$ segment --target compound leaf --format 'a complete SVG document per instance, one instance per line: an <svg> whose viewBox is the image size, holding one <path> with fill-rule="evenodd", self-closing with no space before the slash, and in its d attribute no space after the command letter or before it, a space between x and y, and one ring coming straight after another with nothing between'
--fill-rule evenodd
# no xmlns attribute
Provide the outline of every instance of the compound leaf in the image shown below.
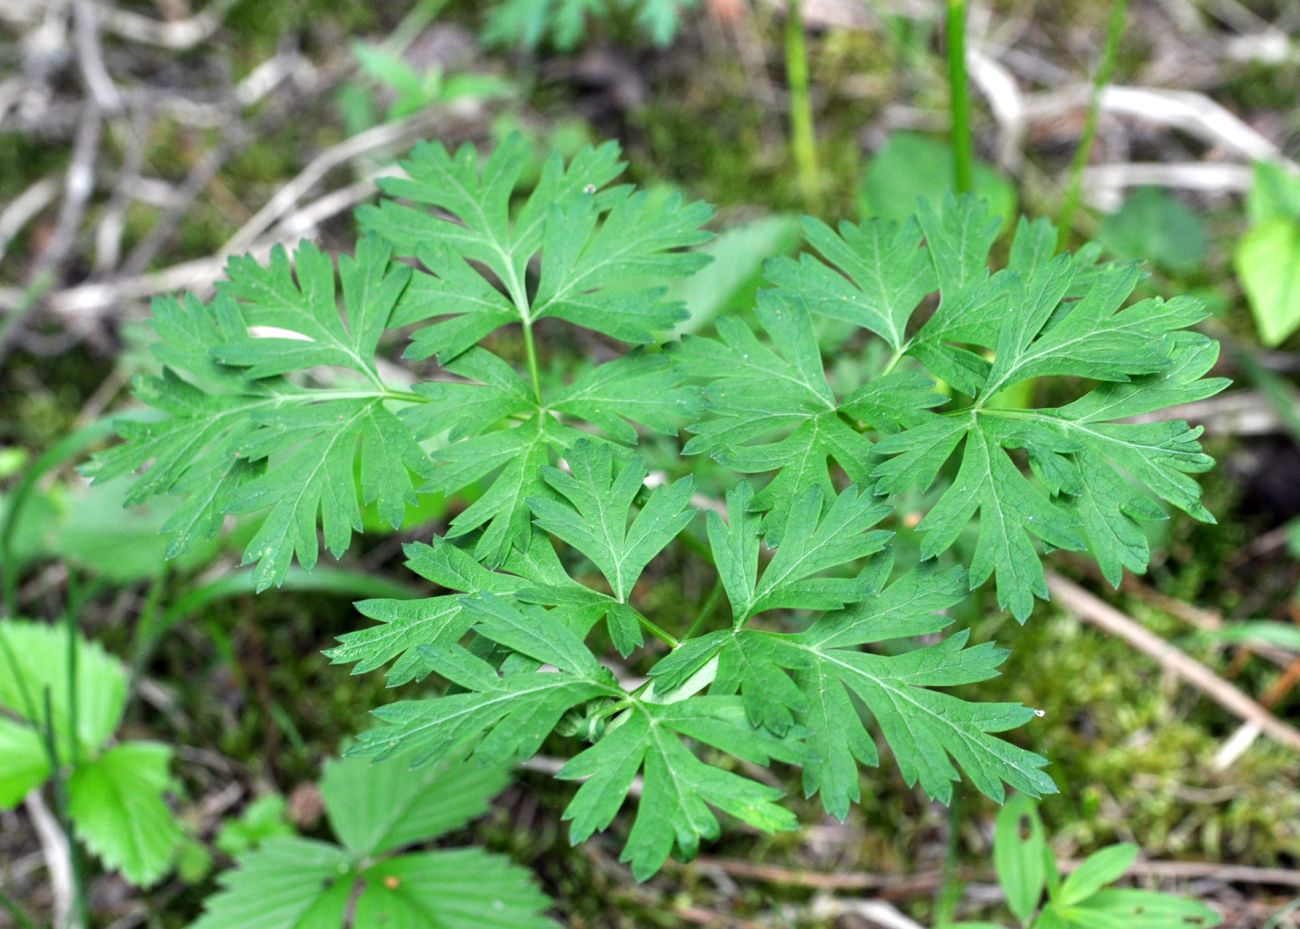
<svg viewBox="0 0 1300 929"><path fill-rule="evenodd" d="M336 303L335 273L331 260L310 243L301 243L292 264L285 249L277 246L266 269L249 257L232 259L215 301L206 306L193 298L155 300L154 314L164 372L137 381L137 397L166 414L160 421L122 423L119 430L126 442L97 456L88 470L100 482L148 467L125 500L132 506L161 493L179 492L185 499L164 529L172 535L171 557L214 534L227 514L270 510L245 552L245 561L259 561L255 574L258 590L282 582L295 555L308 570L317 563L319 526L327 549L339 557L362 525L360 508L373 503L381 521L396 528L415 497L414 475L428 475L428 460L390 404L396 400L419 401L384 386L374 352L411 273L390 261L390 248L374 239L362 239L354 257L339 261L345 319ZM325 368L336 370L350 386L311 385L288 375Z"/></svg>
<svg viewBox="0 0 1300 929"><path fill-rule="evenodd" d="M559 774L559 778L584 781L565 812L573 842L585 841L593 832L607 827L626 799L637 774L642 771L644 785L637 814L621 857L640 881L656 873L671 853L687 861L697 853L701 839L716 839L721 829L711 806L766 832L793 830L798 824L791 812L775 803L782 792L704 762L685 745L684 736L754 763L767 765L772 758L795 762L799 755L786 743L749 726L737 699L721 697L699 697L685 702L664 705L640 702L616 719L598 742L569 761Z"/></svg>
<svg viewBox="0 0 1300 929"><path fill-rule="evenodd" d="M647 564L694 518L696 510L689 504L694 484L689 477L652 490L629 526L628 514L645 481L648 472L638 458L619 460L608 445L584 440L573 446L567 459L572 473L549 468L543 472L546 481L568 504L542 497L529 499L539 527L554 534L586 555L606 578L617 601L624 603Z"/></svg>
<svg viewBox="0 0 1300 929"><path fill-rule="evenodd" d="M417 258L421 265L397 314L403 325L433 318L442 320L415 337L418 355L437 354L444 363L501 325L513 323L531 327L535 320L553 315L629 342L651 342L685 315L680 304L666 299L663 282L695 272L708 257L681 250L710 238L701 228L713 214L707 203L683 203L678 196L656 197L625 185L601 190L622 171L616 145L584 149L566 166L558 154L547 160L535 189L518 209L512 210L512 198L531 157L529 146L516 134L498 145L480 167L477 149L466 145L452 155L440 144L419 144L403 164L408 177L380 180L383 192L441 212L427 212L389 200L357 212L364 227L392 243L400 255ZM480 274L465 263L484 266L504 286L504 296L471 278ZM535 259L540 260L540 277L534 294L525 287L526 268Z"/></svg>

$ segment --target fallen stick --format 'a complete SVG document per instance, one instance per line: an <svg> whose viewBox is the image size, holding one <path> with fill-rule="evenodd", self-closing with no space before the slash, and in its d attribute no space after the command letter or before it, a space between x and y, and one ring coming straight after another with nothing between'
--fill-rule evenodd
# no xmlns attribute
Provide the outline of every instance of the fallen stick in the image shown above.
<svg viewBox="0 0 1300 929"><path fill-rule="evenodd" d="M1061 606L1101 629L1119 637L1244 721L1257 725L1262 732L1288 748L1300 751L1300 731L1278 719L1263 706L1205 666L1124 614L1073 582L1050 570L1047 574L1047 584L1052 595Z"/></svg>
<svg viewBox="0 0 1300 929"><path fill-rule="evenodd" d="M788 868L746 860L700 856L690 866L720 871L731 877L755 880L767 883L826 891L870 891L895 899L911 894L928 894L943 881L943 871L937 870L907 875L892 875L864 872L831 873ZM1250 885L1300 888L1300 870L1224 864L1212 862L1152 861L1138 860L1127 870L1127 876L1182 881L1209 879ZM1056 862L1062 874L1073 873L1082 863L1083 859L1066 859ZM962 873L963 881L992 877L992 871Z"/></svg>

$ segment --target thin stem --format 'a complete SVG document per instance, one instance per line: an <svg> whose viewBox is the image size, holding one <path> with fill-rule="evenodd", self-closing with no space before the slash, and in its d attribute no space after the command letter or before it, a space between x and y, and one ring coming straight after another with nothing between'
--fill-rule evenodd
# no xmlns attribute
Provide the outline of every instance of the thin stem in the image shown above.
<svg viewBox="0 0 1300 929"><path fill-rule="evenodd" d="M0 889L0 908L8 912L19 929L37 929L35 922L20 908L16 902Z"/></svg>
<svg viewBox="0 0 1300 929"><path fill-rule="evenodd" d="M1059 219L1058 248L1064 249L1068 244L1081 197L1083 173L1089 161L1096 133L1102 95L1112 78L1119 44L1125 25L1127 9L1127 0L1115 0L1111 10L1106 39L1100 63L1094 78L1092 93L1080 142L1071 166L1070 180Z"/></svg>
<svg viewBox="0 0 1300 929"><path fill-rule="evenodd" d="M78 694L79 632L76 614L80 605L77 590L75 575L70 571L68 577L68 595L65 610L65 630L67 637L67 648L66 659L68 680L67 684L69 747L69 762L74 768L79 762L79 723Z"/></svg>
<svg viewBox="0 0 1300 929"><path fill-rule="evenodd" d="M966 36L966 0L948 0L947 31L947 50L953 150L954 154L954 187L958 194L971 192L973 183L973 143L971 131L968 83L965 58Z"/></svg>
<svg viewBox="0 0 1300 929"><path fill-rule="evenodd" d="M785 59L789 99L789 113L792 149L805 206L815 213L820 207L820 183L812 111L805 34L802 15L802 0L788 0L787 6L785 40Z"/></svg>
<svg viewBox="0 0 1300 929"><path fill-rule="evenodd" d="M523 324L523 330L528 368L532 387L535 399L539 407L543 407L543 403L538 361L531 320L526 320Z"/></svg>
<svg viewBox="0 0 1300 929"><path fill-rule="evenodd" d="M385 48L395 54L402 54L435 18L446 4L447 0L420 0L399 23L384 44Z"/></svg>
<svg viewBox="0 0 1300 929"><path fill-rule="evenodd" d="M962 884L958 870L958 858L960 843L960 833L964 795L960 784L956 784L948 810L948 834L942 881L935 901L934 924L938 927L943 927L952 921L962 893Z"/></svg>
<svg viewBox="0 0 1300 929"><path fill-rule="evenodd" d="M891 373L905 356L910 348L911 342L910 340L891 354L891 357L878 376L883 377Z"/></svg>
<svg viewBox="0 0 1300 929"><path fill-rule="evenodd" d="M160 568L158 574L151 580L137 619L133 654L130 666L130 686L128 692L133 694L136 690L135 684L143 673L145 666L164 630L158 627L158 614L164 588L165 568Z"/></svg>
<svg viewBox="0 0 1300 929"><path fill-rule="evenodd" d="M86 927L88 912L84 862L79 844L74 836L70 817L66 775L61 764L53 722L51 691L48 686L43 690L44 706L44 722L43 731L46 747L51 763L51 774L55 804L54 814L64 834L73 886L72 912L68 921L68 927ZM73 733L70 742L75 742L77 734Z"/></svg>
<svg viewBox="0 0 1300 929"><path fill-rule="evenodd" d="M699 611L681 638L686 641L692 638L714 613L724 591L724 587L720 577L712 587Z"/></svg>
<svg viewBox="0 0 1300 929"><path fill-rule="evenodd" d="M638 612L636 614L641 625L654 636L662 641L672 649L676 649L681 644L680 641L655 623L643 616Z"/></svg>

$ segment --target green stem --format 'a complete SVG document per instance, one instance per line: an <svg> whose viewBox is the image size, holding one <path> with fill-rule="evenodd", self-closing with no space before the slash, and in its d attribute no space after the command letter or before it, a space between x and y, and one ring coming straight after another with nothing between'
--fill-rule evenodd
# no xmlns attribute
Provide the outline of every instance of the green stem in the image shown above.
<svg viewBox="0 0 1300 929"><path fill-rule="evenodd" d="M934 917L935 927L942 927L952 922L962 893L962 883L958 874L958 861L963 803L963 793L960 784L956 784L948 810L948 832L942 882L936 898Z"/></svg>
<svg viewBox="0 0 1300 929"><path fill-rule="evenodd" d="M80 606L75 577L72 571L68 571L68 588L65 612L65 630L67 637L67 650L66 659L68 680L67 687L69 742L69 763L74 767L80 762L79 753L79 719L78 700L79 628L77 620L77 612Z"/></svg>
<svg viewBox="0 0 1300 929"><path fill-rule="evenodd" d="M20 908L16 902L0 889L0 908L8 912L13 919L18 929L37 929L35 922Z"/></svg>
<svg viewBox="0 0 1300 929"><path fill-rule="evenodd" d="M165 584L166 568L161 566L157 574L150 582L136 623L130 672L128 693L135 693L136 684L143 672L145 666L162 634L162 630L157 628L159 616L159 609Z"/></svg>
<svg viewBox="0 0 1300 929"><path fill-rule="evenodd" d="M820 207L820 183L812 111L805 34L802 15L802 0L789 0L787 6L785 40L785 58L789 99L789 114L793 155L806 208L815 213Z"/></svg>
<svg viewBox="0 0 1300 929"><path fill-rule="evenodd" d="M384 44L387 50L399 55L406 51L412 43L427 27L446 5L447 0L420 0L399 23Z"/></svg>
<svg viewBox="0 0 1300 929"><path fill-rule="evenodd" d="M654 636L662 641L672 649L676 649L681 644L680 641L655 623L643 616L642 616L638 610L637 615L639 621L644 628Z"/></svg>
<svg viewBox="0 0 1300 929"><path fill-rule="evenodd" d="M1083 173L1089 161L1096 133L1102 95L1113 74L1119 44L1125 25L1127 9L1127 0L1115 0L1111 10L1106 39L1100 63L1094 78L1092 93L1081 138L1071 166L1070 181L1059 218L1058 247L1064 249L1068 244L1081 197Z"/></svg>
<svg viewBox="0 0 1300 929"><path fill-rule="evenodd" d="M957 193L970 193L973 185L973 143L971 130L969 96L965 56L966 10L966 0L948 0L947 31L947 56L954 159L954 187Z"/></svg>
<svg viewBox="0 0 1300 929"><path fill-rule="evenodd" d="M891 373L905 356L910 348L911 340L910 340L893 352L890 358L878 376L883 377Z"/></svg>
<svg viewBox="0 0 1300 929"><path fill-rule="evenodd" d="M526 320L523 324L523 330L528 370L535 399L539 407L544 407L540 379L538 358L533 333L531 320Z"/></svg>
<svg viewBox="0 0 1300 929"><path fill-rule="evenodd" d="M724 587L720 577L712 587L699 611L682 637L682 640L690 640L714 613L724 591Z"/></svg>

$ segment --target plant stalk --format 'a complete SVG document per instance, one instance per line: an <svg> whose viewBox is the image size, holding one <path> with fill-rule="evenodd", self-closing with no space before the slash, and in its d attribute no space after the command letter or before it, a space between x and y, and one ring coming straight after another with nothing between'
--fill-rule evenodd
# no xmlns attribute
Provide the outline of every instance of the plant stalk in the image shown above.
<svg viewBox="0 0 1300 929"><path fill-rule="evenodd" d="M1083 173L1090 159L1097 128L1102 94L1112 78L1119 44L1126 23L1127 0L1115 0L1112 7L1103 52L1093 83L1092 92L1079 145L1070 169L1070 181L1063 202L1058 224L1058 248L1065 249L1068 245L1081 197Z"/></svg>
<svg viewBox="0 0 1300 929"><path fill-rule="evenodd" d="M37 929L36 924L14 900L0 889L0 908L9 913L18 929Z"/></svg>
<svg viewBox="0 0 1300 929"><path fill-rule="evenodd" d="M960 783L955 785L948 811L948 832L942 882L935 900L934 923L936 927L943 927L952 922L955 916L957 905L961 898L963 886L958 869L964 794Z"/></svg>
<svg viewBox="0 0 1300 929"><path fill-rule="evenodd" d="M966 64L966 0L948 0L947 15L947 57L950 98L952 142L954 157L954 189L960 194L972 191L974 156L970 117L969 91Z"/></svg>
<svg viewBox="0 0 1300 929"><path fill-rule="evenodd" d="M785 41L785 60L789 99L789 114L792 152L796 166L801 192L807 209L815 213L821 204L821 184L818 166L811 101L805 33L802 14L802 0L788 0L786 18Z"/></svg>
<svg viewBox="0 0 1300 929"><path fill-rule="evenodd" d="M535 399L539 407L544 406L540 379L538 358L533 334L531 321L525 321L522 328L524 337L528 370Z"/></svg>
<svg viewBox="0 0 1300 929"><path fill-rule="evenodd" d="M55 805L53 817L62 835L71 885L71 898L65 923L66 929L85 929L88 925L88 899L85 877L85 866L80 847L74 834L70 815L67 773L64 768L59 754L53 720L51 692L48 686L43 690L44 704L44 721L43 731L47 752L51 762L51 777ZM77 736L74 731L69 738L70 745L76 742ZM33 794L39 800L39 790Z"/></svg>

